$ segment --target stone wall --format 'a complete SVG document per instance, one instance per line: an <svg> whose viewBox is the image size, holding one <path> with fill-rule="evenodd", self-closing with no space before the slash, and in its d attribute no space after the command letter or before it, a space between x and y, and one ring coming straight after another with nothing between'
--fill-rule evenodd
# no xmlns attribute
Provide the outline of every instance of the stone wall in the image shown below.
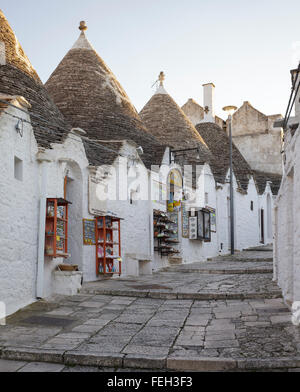
<svg viewBox="0 0 300 392"><path fill-rule="evenodd" d="M255 109L249 102L245 102L242 106L233 116L232 127L233 137L233 141L244 157L252 169L269 173L282 174L281 141L281 129L272 127L275 120L283 117L280 115L267 116Z"/></svg>

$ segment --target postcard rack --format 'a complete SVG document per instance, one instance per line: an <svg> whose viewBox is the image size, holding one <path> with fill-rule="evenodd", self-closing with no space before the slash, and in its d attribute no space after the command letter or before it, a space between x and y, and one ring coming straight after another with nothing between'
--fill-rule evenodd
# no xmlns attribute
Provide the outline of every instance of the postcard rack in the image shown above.
<svg viewBox="0 0 300 392"><path fill-rule="evenodd" d="M67 258L71 255L68 254L68 207L71 203L64 199L54 198L48 198L46 206L46 223L45 227L46 231L45 236L45 256L52 258Z"/></svg>
<svg viewBox="0 0 300 392"><path fill-rule="evenodd" d="M120 225L121 219L119 218L108 216L96 217L96 272L97 276L104 275L112 276L116 274L121 276L122 272L121 245L121 236Z"/></svg>

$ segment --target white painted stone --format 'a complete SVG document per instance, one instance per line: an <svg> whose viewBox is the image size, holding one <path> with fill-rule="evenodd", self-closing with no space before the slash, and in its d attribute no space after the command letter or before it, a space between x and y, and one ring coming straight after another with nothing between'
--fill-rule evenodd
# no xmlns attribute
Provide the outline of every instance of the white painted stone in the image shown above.
<svg viewBox="0 0 300 392"><path fill-rule="evenodd" d="M80 291L82 287L82 281L83 273L81 272L58 271L57 271L55 271L53 275L52 292L55 294L73 296L73 295L77 295Z"/></svg>

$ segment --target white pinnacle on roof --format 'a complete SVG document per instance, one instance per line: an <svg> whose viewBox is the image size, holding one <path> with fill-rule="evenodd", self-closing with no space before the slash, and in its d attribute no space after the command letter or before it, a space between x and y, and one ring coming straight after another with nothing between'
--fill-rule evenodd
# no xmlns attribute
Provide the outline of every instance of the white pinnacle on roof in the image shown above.
<svg viewBox="0 0 300 392"><path fill-rule="evenodd" d="M85 34L85 31L89 28L85 25L87 24L83 21L81 22L80 23L79 30L81 30L81 33L78 39L73 46L72 49L82 49L91 50L95 50L92 45L87 38Z"/></svg>
<svg viewBox="0 0 300 392"><path fill-rule="evenodd" d="M168 94L164 87L163 83L165 79L165 76L164 72L161 72L159 76L159 79L158 79L160 82L159 86L156 91L155 94Z"/></svg>

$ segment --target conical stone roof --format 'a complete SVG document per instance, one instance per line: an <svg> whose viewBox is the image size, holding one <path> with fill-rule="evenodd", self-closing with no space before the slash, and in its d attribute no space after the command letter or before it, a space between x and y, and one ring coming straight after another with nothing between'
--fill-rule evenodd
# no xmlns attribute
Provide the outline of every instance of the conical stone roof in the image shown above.
<svg viewBox="0 0 300 392"><path fill-rule="evenodd" d="M29 111L31 115L31 121L36 138L39 145L48 148L52 142L61 142L67 133L69 128L65 120L60 112L53 102L23 50L20 44L2 11L0 9L0 45L1 49L0 74L0 93L4 95L13 96L23 96L31 105Z"/></svg>
<svg viewBox="0 0 300 392"><path fill-rule="evenodd" d="M93 140L131 140L143 147L144 153L141 158L149 169L152 164L160 164L165 148L153 137L147 132L137 112L119 82L89 42L85 34L86 26L82 21L80 27L81 33L79 38L71 49L66 55L46 83L46 87L51 96L58 107L73 127L79 127L85 130L89 138Z"/></svg>
<svg viewBox="0 0 300 392"><path fill-rule="evenodd" d="M216 181L221 183L225 183L227 173L230 167L230 143L229 138L225 131L216 124L212 123L201 123L195 127L208 146L213 156L210 162L210 165ZM247 190L250 178L253 174L250 167L236 146L233 143L233 167L236 178L240 186L243 190Z"/></svg>
<svg viewBox="0 0 300 392"><path fill-rule="evenodd" d="M150 133L163 143L171 146L175 149L186 149L199 147L200 153L200 160L202 163L209 162L210 157L210 153L204 141L183 111L166 91L161 80L161 82L156 92L145 106L140 113L141 118ZM187 154L191 156L196 154Z"/></svg>

